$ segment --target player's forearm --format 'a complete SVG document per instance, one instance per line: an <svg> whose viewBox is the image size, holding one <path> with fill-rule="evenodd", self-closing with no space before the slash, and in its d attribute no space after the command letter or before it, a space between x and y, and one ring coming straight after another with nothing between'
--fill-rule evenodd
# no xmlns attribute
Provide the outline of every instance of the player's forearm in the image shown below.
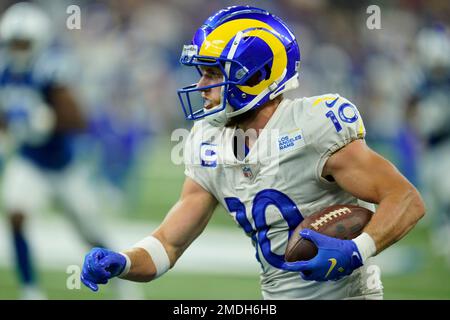
<svg viewBox="0 0 450 320"><path fill-rule="evenodd" d="M123 279L139 282L148 282L162 275L171 268L179 257L176 250L163 238L155 232L152 235L144 238L138 242L131 248L120 253L124 254L127 258L127 262L125 267L120 276Z"/></svg>
<svg viewBox="0 0 450 320"><path fill-rule="evenodd" d="M163 274L176 264L176 262L186 249L202 231L206 226L217 204L216 199L195 183L188 179L185 183L181 198L171 209L159 227L150 236L143 239L137 243L130 249L122 252L128 256L129 260L121 278L134 281L150 281Z"/></svg>
<svg viewBox="0 0 450 320"><path fill-rule="evenodd" d="M140 248L132 248L121 252L128 256L130 260L130 267L129 271L126 275L121 277L123 279L139 282L148 282L154 279L156 275L156 268L154 263L152 259L148 253L144 249Z"/></svg>
<svg viewBox="0 0 450 320"><path fill-rule="evenodd" d="M425 214L425 206L417 190L412 186L408 186L399 189L385 196L380 202L377 210L372 219L363 232L368 233L373 239L378 253L398 241L406 235Z"/></svg>

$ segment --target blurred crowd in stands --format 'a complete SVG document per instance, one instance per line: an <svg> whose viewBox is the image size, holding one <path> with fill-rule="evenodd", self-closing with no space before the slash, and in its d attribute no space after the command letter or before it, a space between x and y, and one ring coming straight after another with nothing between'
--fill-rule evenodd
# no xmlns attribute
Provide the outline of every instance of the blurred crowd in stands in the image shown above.
<svg viewBox="0 0 450 320"><path fill-rule="evenodd" d="M73 0L50 1L36 0L52 18L58 41L53 45L62 47L69 53L75 76L74 85L84 108L91 118L91 134L99 147L99 156L111 181L119 186L124 183L129 169L142 150L148 146L153 137L168 135L175 128L191 126L184 120L175 90L189 83L195 83L197 75L178 63L182 45L189 42L196 28L213 12L219 8L237 4L246 4L263 7L286 20L293 29L299 41L302 59L300 77L300 88L290 95L312 96L329 92L341 94L356 104L364 117L369 143L383 150L415 184L420 184L416 168L422 142L414 120L415 108L411 107L413 99L433 68L440 64L448 71L450 62L448 38L450 15L450 2L436 0L384 1L279 0L275 1L175 0L105 0L101 1ZM81 8L81 29L70 30L66 27L67 7L74 4ZM366 22L370 15L366 10L370 4L377 4L381 10L381 29L368 29ZM0 7L1 12L16 1L1 0ZM444 44L434 40L441 34ZM113 163L116 167L108 169L108 163ZM449 110L441 118L449 117Z"/></svg>

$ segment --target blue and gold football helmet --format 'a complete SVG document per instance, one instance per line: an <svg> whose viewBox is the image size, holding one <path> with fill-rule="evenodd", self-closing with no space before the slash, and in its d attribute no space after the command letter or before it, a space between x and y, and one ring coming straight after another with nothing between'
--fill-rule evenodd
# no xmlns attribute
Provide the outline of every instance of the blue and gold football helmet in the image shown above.
<svg viewBox="0 0 450 320"><path fill-rule="evenodd" d="M209 17L195 33L191 45L184 46L180 61L183 65L196 67L200 73L199 66L219 67L223 75L223 83L200 87L196 83L178 90L178 95L187 120L196 120L206 117L211 124L218 126L224 126L228 119L260 106L281 94L298 86L298 75L300 60L300 53L298 44L293 34L281 19L262 9L248 6L233 6L221 10ZM207 110L201 106L194 106L191 97L192 93L206 90L213 87L221 87L222 96L220 105Z"/></svg>

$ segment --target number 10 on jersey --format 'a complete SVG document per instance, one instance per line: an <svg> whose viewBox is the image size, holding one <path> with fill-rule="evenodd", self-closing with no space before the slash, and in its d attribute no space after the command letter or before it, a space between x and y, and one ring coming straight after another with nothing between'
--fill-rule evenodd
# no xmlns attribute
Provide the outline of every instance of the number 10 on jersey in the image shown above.
<svg viewBox="0 0 450 320"><path fill-rule="evenodd" d="M277 268L281 268L285 261L284 255L279 255L273 252L271 248L271 243L268 234L270 227L267 223L266 216L266 210L269 205L274 205L280 212L282 216L287 223L289 228L289 237L294 229L303 219L301 214L296 205L288 196L281 192L273 189L266 189L257 193L252 203L252 216L254 223L254 227L247 218L245 205L236 197L226 197L225 201L229 212L235 212L236 220L246 233L252 235L252 238L260 248L265 260L271 265Z"/></svg>

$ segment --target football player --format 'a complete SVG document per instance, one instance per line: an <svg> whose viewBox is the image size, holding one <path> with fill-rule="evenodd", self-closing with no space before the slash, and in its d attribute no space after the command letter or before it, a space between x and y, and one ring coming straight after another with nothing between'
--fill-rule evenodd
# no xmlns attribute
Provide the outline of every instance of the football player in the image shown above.
<svg viewBox="0 0 450 320"><path fill-rule="evenodd" d="M283 93L298 87L300 57L299 46L292 32L282 20L264 10L247 6L234 6L216 12L197 30L190 45L184 47L180 63L196 68L200 73L200 81L178 91L185 117L196 122L186 143L186 177L179 200L154 232L123 252L114 252L96 247L86 255L81 277L84 284L95 291L113 277L136 281L150 281L167 272L206 226L214 210L219 203L225 207L237 223L251 239L261 266L261 284L263 299L358 299L382 298L382 284L368 285L370 259L406 235L424 214L424 205L418 192L389 162L369 148L364 142L365 132L362 118L354 104L337 94L326 94L316 97L289 99L283 97ZM342 240L322 235L308 229L301 231L301 236L312 241L318 246L318 253L312 260L289 263L284 260L284 253L291 232L304 218L328 206L344 203L366 205L377 204L378 208L362 234L353 240ZM201 94L204 103L194 106L194 94Z"/></svg>
<svg viewBox="0 0 450 320"><path fill-rule="evenodd" d="M450 128L448 124L450 120L450 37L444 28L424 28L417 35L417 55L422 77L413 93L407 100L407 113L409 122L414 130L414 136L418 136L421 144L420 176L425 199L433 206L434 217L433 222L432 242L437 254L445 256L449 267L450 265L450 178L448 174L450 170L450 161L443 161L443 159L450 159Z"/></svg>
<svg viewBox="0 0 450 320"><path fill-rule="evenodd" d="M26 299L45 298L44 293L39 289L32 257L31 246L25 232L27 217L43 211L51 198L57 198L69 214L86 241L92 246L104 245L97 236L98 226L92 220L98 210L87 172L75 165L74 154L73 135L86 127L86 121L70 90L69 67L65 58L56 51L49 48L52 40L49 17L38 7L30 3L18 3L9 8L2 17L0 24L0 38L3 48L0 61L0 113L2 134L8 137L15 150L6 161L2 181L2 206L8 214L11 227L17 269L21 286L21 298Z"/></svg>

